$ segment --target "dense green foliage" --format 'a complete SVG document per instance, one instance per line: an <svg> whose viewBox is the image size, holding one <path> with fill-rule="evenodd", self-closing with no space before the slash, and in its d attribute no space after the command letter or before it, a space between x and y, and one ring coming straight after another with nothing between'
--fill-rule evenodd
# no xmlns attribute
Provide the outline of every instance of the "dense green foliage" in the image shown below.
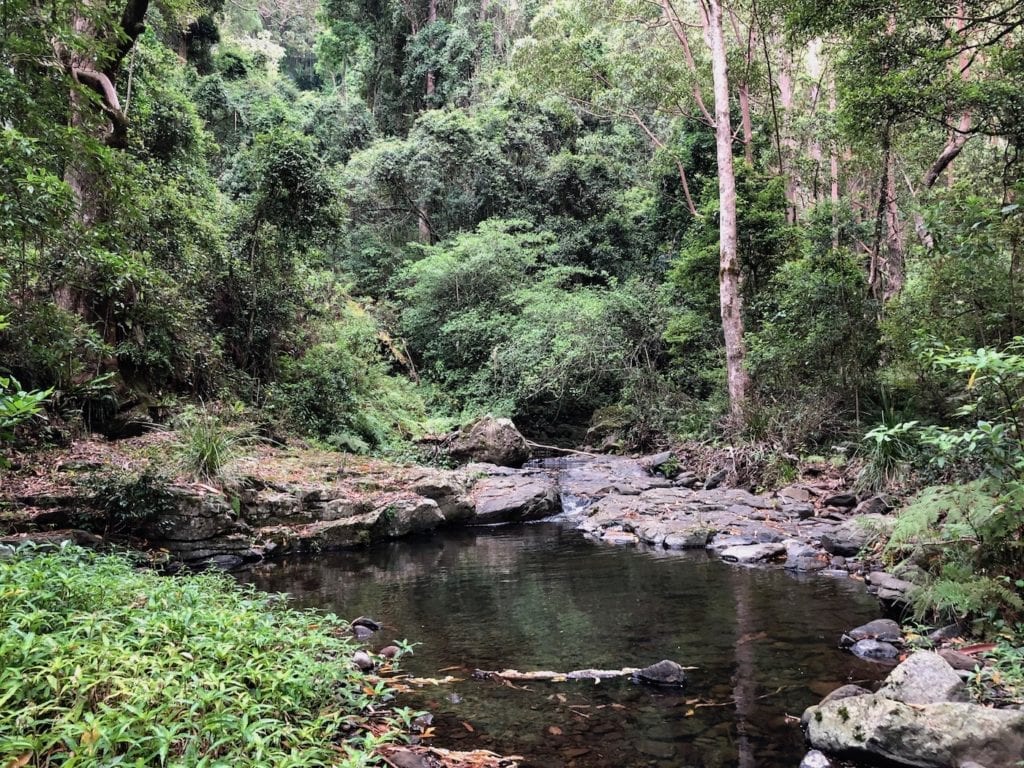
<svg viewBox="0 0 1024 768"><path fill-rule="evenodd" d="M90 553L69 545L57 551L21 550L0 560L0 702L0 759L6 765L33 766L56 765L283 766L366 765L374 745L396 737L394 729L381 738L361 729L373 716L387 689L380 683L371 683L347 661L354 649L346 624L333 616L286 609L275 599L242 589L223 575L164 577L135 567L123 557Z"/></svg>
<svg viewBox="0 0 1024 768"><path fill-rule="evenodd" d="M676 436L745 439L786 454L861 441L864 487L964 483L1003 510L973 549L949 545L927 570L936 577L945 562L1016 580L1001 549L1019 535L1020 409L1010 378L1020 352L1024 275L1021 157L1024 146L1024 17L1017 5L978 0L876 4L862 2L724 3L736 184L725 190L718 184L711 60L697 4L549 0L524 6L447 0L300 0L249 7L212 1L89 4L7 0L0 59L0 311L2 437L47 403L52 439L84 427L116 434L120 412L135 407L168 413L195 399L240 401L268 431L291 427L330 446L361 451L391 451L424 431L487 411L513 416L528 433L589 426L595 444L633 450ZM719 255L723 191L735 195L743 346L752 386L738 420L729 421ZM220 446L199 439L191 469L200 476L220 470ZM964 539L943 511L912 517L950 543ZM134 8L146 14L124 27Z"/></svg>

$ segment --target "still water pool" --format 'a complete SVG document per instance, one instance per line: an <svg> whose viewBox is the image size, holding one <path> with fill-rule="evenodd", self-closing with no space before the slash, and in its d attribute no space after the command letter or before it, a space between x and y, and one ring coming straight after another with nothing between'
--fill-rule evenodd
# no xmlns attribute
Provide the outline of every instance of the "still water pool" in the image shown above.
<svg viewBox="0 0 1024 768"><path fill-rule="evenodd" d="M329 610L347 619L368 615L386 625L369 643L375 648L401 637L417 643L414 654L403 661L404 670L419 677L463 677L460 683L422 689L408 704L434 713L438 745L459 749L483 748L524 756L526 765L543 767L682 766L796 767L804 750L798 719L803 709L843 683L879 679L885 671L836 649L841 632L878 616L877 604L856 581L726 564L701 552L678 554L599 545L558 524L547 524L455 531L425 539L400 541L366 550L295 558L264 564L241 577L265 591L290 593L298 605ZM472 669L568 670L644 666L665 658L696 667L685 690L661 690L621 680L530 684L513 687L468 678Z"/></svg>

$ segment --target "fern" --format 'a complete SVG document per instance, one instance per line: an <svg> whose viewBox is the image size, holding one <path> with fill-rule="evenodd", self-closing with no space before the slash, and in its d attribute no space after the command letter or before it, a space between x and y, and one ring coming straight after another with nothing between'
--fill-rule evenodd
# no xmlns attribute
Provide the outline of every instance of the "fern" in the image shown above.
<svg viewBox="0 0 1024 768"><path fill-rule="evenodd" d="M898 517L883 554L890 564L910 561L925 569L929 579L913 596L915 613L920 617L932 615L961 619L972 616L982 616L995 611L1009 615L1024 612L1024 599L1012 588L1020 585L1022 511L1013 498L1004 494L1005 487L991 480L979 480L958 486L934 486L921 491Z"/></svg>
<svg viewBox="0 0 1024 768"><path fill-rule="evenodd" d="M1004 612L1008 609L1017 612L1024 611L1024 600L1002 580L987 576L978 576L967 571L957 573L954 578L941 577L920 586L911 593L912 605L916 620L940 616L945 620L961 620L973 617L981 617L996 612Z"/></svg>

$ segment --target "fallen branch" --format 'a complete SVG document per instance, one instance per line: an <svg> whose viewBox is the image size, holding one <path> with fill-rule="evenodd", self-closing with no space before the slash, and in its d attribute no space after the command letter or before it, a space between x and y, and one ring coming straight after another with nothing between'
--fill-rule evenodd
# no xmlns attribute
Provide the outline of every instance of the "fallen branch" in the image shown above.
<svg viewBox="0 0 1024 768"><path fill-rule="evenodd" d="M571 454L585 456L593 458L606 458L606 456L589 452L536 443L530 440L526 440L527 445L533 448L537 448Z"/></svg>

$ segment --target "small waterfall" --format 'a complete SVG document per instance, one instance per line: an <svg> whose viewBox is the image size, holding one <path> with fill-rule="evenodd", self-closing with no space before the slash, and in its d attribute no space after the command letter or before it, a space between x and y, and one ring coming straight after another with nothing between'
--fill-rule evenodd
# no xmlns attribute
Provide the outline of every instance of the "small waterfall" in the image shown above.
<svg viewBox="0 0 1024 768"><path fill-rule="evenodd" d="M593 464L594 459L584 456L564 456L538 459L533 460L524 465L524 468L542 470L552 473L555 477L559 490L561 513L551 519L569 519L580 516L595 500L591 497L572 492L572 485L571 478L572 474Z"/></svg>

